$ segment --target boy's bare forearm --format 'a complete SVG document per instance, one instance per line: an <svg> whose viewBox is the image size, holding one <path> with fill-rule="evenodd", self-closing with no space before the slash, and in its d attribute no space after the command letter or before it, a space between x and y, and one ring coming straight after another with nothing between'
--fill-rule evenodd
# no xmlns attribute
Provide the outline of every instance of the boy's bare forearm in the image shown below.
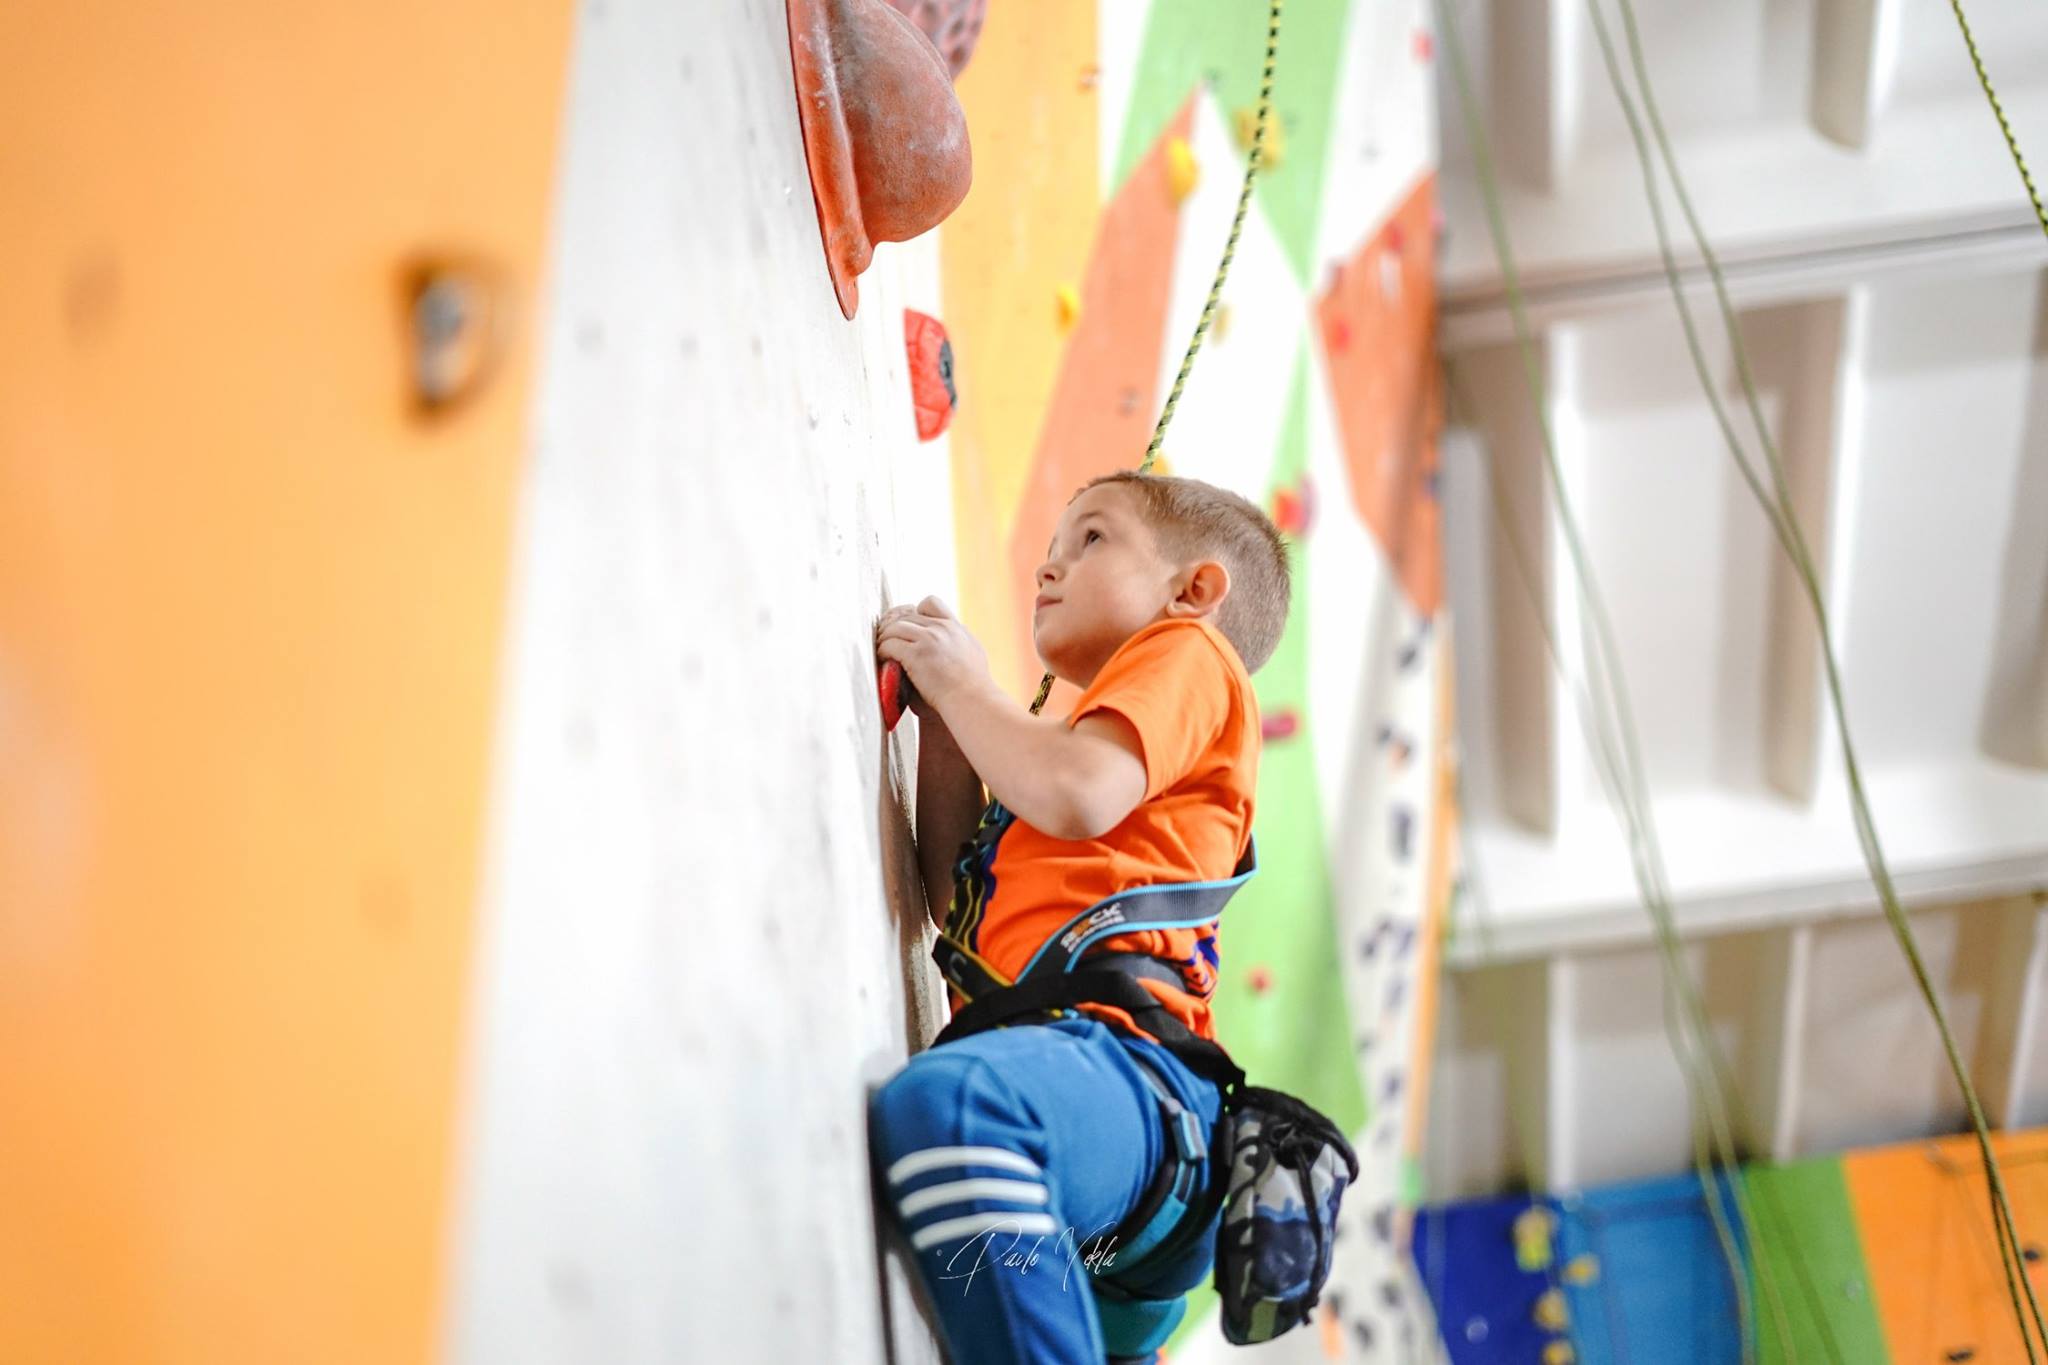
<svg viewBox="0 0 2048 1365"><path fill-rule="evenodd" d="M1063 723L1030 714L987 679L982 684L950 693L938 706L957 746L990 793L1021 820L1057 838L1081 838L1096 835L1087 802L1098 754L1093 743L1075 734Z"/></svg>
<svg viewBox="0 0 2048 1365"><path fill-rule="evenodd" d="M926 893L927 909L935 925L943 926L952 888L952 871L960 845L974 834L984 802L982 782L942 722L920 723L917 810L917 853Z"/></svg>

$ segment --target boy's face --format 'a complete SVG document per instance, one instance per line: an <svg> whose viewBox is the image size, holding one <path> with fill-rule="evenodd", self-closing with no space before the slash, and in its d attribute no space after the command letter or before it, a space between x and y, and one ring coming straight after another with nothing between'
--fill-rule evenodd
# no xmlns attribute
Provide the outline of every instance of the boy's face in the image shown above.
<svg viewBox="0 0 2048 1365"><path fill-rule="evenodd" d="M1153 532L1140 515L1137 494L1114 483L1088 489L1070 503L1057 524L1046 561L1037 569L1033 629L1035 648L1048 669L1063 680L1085 687L1122 643L1143 627L1165 618L1182 591L1183 568L1161 556Z"/></svg>

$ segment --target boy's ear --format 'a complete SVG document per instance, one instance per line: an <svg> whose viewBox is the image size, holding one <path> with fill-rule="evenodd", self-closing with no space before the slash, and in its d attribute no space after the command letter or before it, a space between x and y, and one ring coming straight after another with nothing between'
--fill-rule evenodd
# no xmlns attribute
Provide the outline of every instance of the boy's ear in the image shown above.
<svg viewBox="0 0 2048 1365"><path fill-rule="evenodd" d="M1167 606L1169 616L1185 618L1201 618L1213 615L1230 591L1229 571L1221 562L1211 560L1197 563L1185 570L1177 596Z"/></svg>

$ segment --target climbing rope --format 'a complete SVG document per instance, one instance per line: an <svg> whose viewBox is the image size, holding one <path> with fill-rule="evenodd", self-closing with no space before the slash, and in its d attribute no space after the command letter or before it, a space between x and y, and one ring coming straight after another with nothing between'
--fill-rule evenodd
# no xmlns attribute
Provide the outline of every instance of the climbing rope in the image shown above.
<svg viewBox="0 0 2048 1365"><path fill-rule="evenodd" d="M1270 0L1265 49L1253 136L1231 226L1205 303L1138 470L1140 474L1151 471L1194 363L1213 321L1248 211L1256 177L1262 165L1264 144L1269 122L1283 0ZM1044 676L1030 710L1035 716L1043 708L1055 679L1050 670Z"/></svg>
<svg viewBox="0 0 2048 1365"><path fill-rule="evenodd" d="M1683 961L1659 861L1651 855L1656 838L1650 814L1636 805L1629 792L1640 785L1624 775L1627 760L1613 732L1613 721L1599 711L1590 687L1566 664L1537 585L1534 558L1515 525L1496 471L1488 471L1487 484L1517 584L1523 589L1553 669L1567 684L1599 779L1624 829L1639 890L1655 932L1664 983L1664 1028L1694 1106L1702 1116L1721 1113L1720 1087L1725 1086L1710 1040L1705 1058L1688 1026L1697 1018L1704 1031L1704 1011ZM1746 1273L1720 1200L1732 1197L1748 1242L1750 1223L1739 1194L1723 1193L1701 1124L1693 1123L1693 1162L1702 1198L1730 1276L1738 1312L1738 1331L1747 1354L1752 1332ZM1722 1167L1735 1173L1737 1164L1724 1113L1712 1126ZM1466 395L1455 366L1445 366L1454 406L1476 417L1478 406ZM1481 920L1482 960L1491 958L1490 927ZM1595 609L1582 586L1578 593L1589 617ZM1447 45L1456 64L1455 35L1447 32ZM1560 520L1572 518L1568 504L1560 503ZM1490 463L1493 452L1482 442L1479 447ZM1788 1329L1780 1323L1781 1340L1789 1338ZM1796 1354L1788 1349L1783 1358L1796 1362ZM1510 1109L1518 1108L1516 1096L1510 1095Z"/></svg>
<svg viewBox="0 0 2048 1365"><path fill-rule="evenodd" d="M2007 117L1990 79L1960 0L1951 0L1951 5L1977 77L1990 105L2044 234L2048 234L2048 210L2044 210L2043 202L2029 171Z"/></svg>
<svg viewBox="0 0 2048 1365"><path fill-rule="evenodd" d="M1733 1171L1737 1164L1724 1096L1728 1089L1701 1000L1685 966L1648 797L1639 750L1611 626L1595 584L1559 466L1522 295L1491 166L1491 155L1465 63L1456 17L1445 0L1437 0L1447 52L1486 205L1489 227L1502 270L1523 362L1524 379L1536 408L1545 462L1578 593L1592 627L1585 679L1575 692L1596 765L1627 835L1633 872L1652 924L1666 987L1666 1028L1698 1113L1704 1117L1722 1167ZM1722 1199L1731 1197L1737 1222L1748 1236L1755 1225L1741 1179L1717 1180L1696 1120L1693 1152L1706 1208L1728 1272L1737 1307L1744 1361L1754 1361L1756 1332L1746 1266ZM1790 1334L1773 1278L1767 1269L1762 1279L1783 1353L1791 1353Z"/></svg>
<svg viewBox="0 0 2048 1365"><path fill-rule="evenodd" d="M1597 0L1588 1L1613 87L1631 129L1668 286L1678 308L1696 373L1737 466L1795 568L1816 622L1828 692L1835 714L1855 827L1868 869L1887 919L1941 1038L1947 1060L1962 1093L1987 1174L1992 1217L2012 1307L2030 1363L2039 1360L2028 1321L2048 1344L2048 1326L2021 1257L2016 1223L1978 1098L1894 887L1869 806L1849 726L1832 632L1811 552L1794 510L1782 459L1765 421L1736 316L1721 269L1693 206L1661 119L1643 53L1632 0L1618 0L1636 80L1661 159L1710 275L1751 420L1770 469L1773 493L1767 494L1726 413L1701 348L1670 245L1661 197L1634 104L1627 92ZM1954 8L1979 75L2039 215L2042 207L1979 57L1958 3Z"/></svg>

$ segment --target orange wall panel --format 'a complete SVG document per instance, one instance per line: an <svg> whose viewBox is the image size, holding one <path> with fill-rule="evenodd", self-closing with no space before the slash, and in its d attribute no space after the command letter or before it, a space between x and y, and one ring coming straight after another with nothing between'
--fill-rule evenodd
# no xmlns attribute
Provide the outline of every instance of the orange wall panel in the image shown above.
<svg viewBox="0 0 2048 1365"><path fill-rule="evenodd" d="M0 321L0 1177L0 1360L404 1361L429 1356L435 1339L455 1086L509 545L571 8L562 2L293 6L218 0L162 7L36 0L0 7L0 255L10 276ZM468 252L499 270L518 315L504 365L472 406L429 424L410 412L401 264L420 249Z"/></svg>
<svg viewBox="0 0 2048 1365"><path fill-rule="evenodd" d="M1987 1184L1975 1137L1964 1135L1863 1151L1842 1157L1842 1169L1860 1234L1881 1321L1894 1359L1902 1362L1971 1359L1987 1363L2026 1360L1994 1238ZM2048 1238L2048 1131L1994 1135L1993 1143L2022 1246L2038 1249ZM2048 1262L2036 1260L2027 1266L2036 1294L2048 1300Z"/></svg>

